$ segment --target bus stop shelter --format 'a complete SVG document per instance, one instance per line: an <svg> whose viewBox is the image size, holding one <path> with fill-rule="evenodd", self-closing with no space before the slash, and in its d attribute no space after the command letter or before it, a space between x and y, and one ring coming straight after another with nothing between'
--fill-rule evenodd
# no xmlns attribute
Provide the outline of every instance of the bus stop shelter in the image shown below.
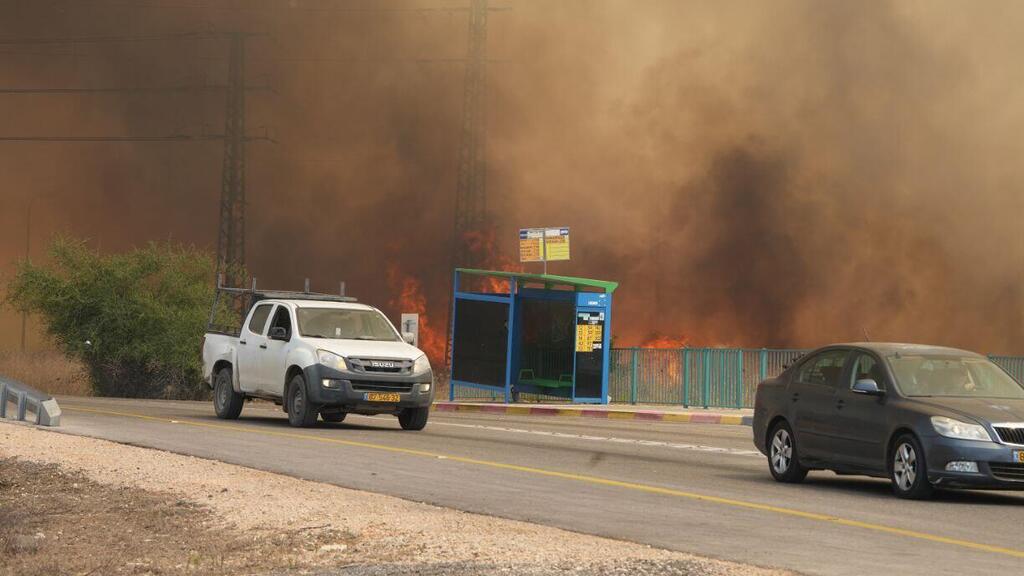
<svg viewBox="0 0 1024 576"><path fill-rule="evenodd" d="M504 398L504 402L518 401L522 393L557 398L579 403L605 404L609 402L608 384L612 304L612 296L619 284L615 282L555 275L467 269L458 268L454 273L450 399L455 400L457 387L489 391ZM490 290L470 291L470 280L489 286Z"/></svg>

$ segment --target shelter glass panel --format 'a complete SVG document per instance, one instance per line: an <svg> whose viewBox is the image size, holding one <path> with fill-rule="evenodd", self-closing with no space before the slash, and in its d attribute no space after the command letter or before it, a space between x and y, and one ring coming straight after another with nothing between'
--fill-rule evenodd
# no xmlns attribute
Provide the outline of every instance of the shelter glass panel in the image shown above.
<svg viewBox="0 0 1024 576"><path fill-rule="evenodd" d="M452 376L455 380L499 387L505 387L507 360L509 303L456 299L452 368L453 372Z"/></svg>

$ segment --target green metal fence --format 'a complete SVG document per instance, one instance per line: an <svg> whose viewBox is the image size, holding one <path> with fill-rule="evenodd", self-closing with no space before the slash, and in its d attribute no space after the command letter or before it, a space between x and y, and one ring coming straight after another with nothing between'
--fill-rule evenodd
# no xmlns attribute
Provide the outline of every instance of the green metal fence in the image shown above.
<svg viewBox="0 0 1024 576"><path fill-rule="evenodd" d="M610 357L609 389L612 403L649 404L672 404L695 407L720 408L752 408L757 382L780 374L789 365L807 351L799 349L746 349L712 348L657 349L645 348L612 349ZM989 355L990 359L999 365L1018 381L1024 382L1024 356L1009 356ZM501 396L488 391L457 387L456 396L460 400L501 401ZM523 395L521 402L565 401L542 396Z"/></svg>
<svg viewBox="0 0 1024 576"><path fill-rule="evenodd" d="M609 388L612 402L638 404L676 404L699 407L749 408L753 406L755 388L758 382L777 375L808 350L796 349L742 349L708 348L662 349L628 348L612 350ZM1018 381L1024 381L1024 357L989 355L990 359L999 365Z"/></svg>
<svg viewBox="0 0 1024 576"><path fill-rule="evenodd" d="M755 387L759 381L778 374L788 365L802 354L803 350L737 349L711 348L657 349L630 348L612 350L609 387L612 402L628 403L677 404L686 406L739 408L752 406Z"/></svg>

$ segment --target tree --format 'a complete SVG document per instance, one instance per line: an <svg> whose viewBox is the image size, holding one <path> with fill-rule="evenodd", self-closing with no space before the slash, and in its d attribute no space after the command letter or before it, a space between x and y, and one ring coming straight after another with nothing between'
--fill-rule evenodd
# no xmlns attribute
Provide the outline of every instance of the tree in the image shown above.
<svg viewBox="0 0 1024 576"><path fill-rule="evenodd" d="M202 397L207 392L202 382L200 350L213 293L214 264L210 255L190 247L168 243L155 243L121 254L104 255L88 247L83 241L58 237L49 248L52 263L48 268L23 261L7 287L7 301L18 309L41 316L48 332L68 355L80 359L88 368L94 393L105 396L190 399Z"/></svg>

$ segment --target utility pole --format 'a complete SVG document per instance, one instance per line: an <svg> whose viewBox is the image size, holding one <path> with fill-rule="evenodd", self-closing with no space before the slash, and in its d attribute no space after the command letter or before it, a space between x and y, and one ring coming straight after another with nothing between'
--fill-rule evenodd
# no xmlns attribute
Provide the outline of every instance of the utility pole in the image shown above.
<svg viewBox="0 0 1024 576"><path fill-rule="evenodd" d="M25 260L26 264L30 257L31 225L33 204L36 198L33 195L29 200L27 209L26 220ZM27 315L27 311L22 311L21 318L21 351L24 355L26 351L26 335Z"/></svg>
<svg viewBox="0 0 1024 576"><path fill-rule="evenodd" d="M467 234L484 232L487 215L486 179L486 57L488 0L471 0L469 16L467 58L465 73L461 140L458 158L458 174L455 211L453 258L455 266L476 266L476 255L471 253L467 240Z"/></svg>
<svg viewBox="0 0 1024 576"><path fill-rule="evenodd" d="M245 252L245 192L246 158L245 61L246 37L243 33L235 32L229 36L228 76L227 80L223 162L218 241L217 273L225 276L227 285L235 287L242 286L244 282Z"/></svg>
<svg viewBox="0 0 1024 576"><path fill-rule="evenodd" d="M467 58L464 79L464 95L460 145L458 157L457 188L456 192L451 275L456 267L478 267L480 254L474 254L469 248L469 235L473 233L481 234L485 232L486 214L486 57L488 0L471 0L468 28ZM449 301L448 311L445 362L447 366L451 367L453 296ZM452 284L449 290L450 295L454 288Z"/></svg>

